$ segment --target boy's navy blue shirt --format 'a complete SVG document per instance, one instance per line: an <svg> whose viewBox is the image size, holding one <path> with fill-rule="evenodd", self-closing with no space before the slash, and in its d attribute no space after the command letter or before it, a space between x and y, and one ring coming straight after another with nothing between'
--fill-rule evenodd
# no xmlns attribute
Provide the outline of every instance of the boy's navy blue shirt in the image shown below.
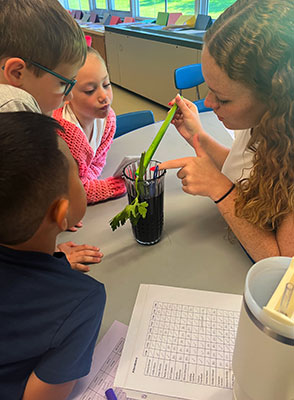
<svg viewBox="0 0 294 400"><path fill-rule="evenodd" d="M64 254L55 252L54 256L44 253L34 252L16 251L6 247L0 246L0 394L1 400L21 400L28 377L33 371L43 381L52 384L57 384L77 379L89 373L94 348L101 322L105 304L105 292L104 285L81 272L72 270Z"/></svg>

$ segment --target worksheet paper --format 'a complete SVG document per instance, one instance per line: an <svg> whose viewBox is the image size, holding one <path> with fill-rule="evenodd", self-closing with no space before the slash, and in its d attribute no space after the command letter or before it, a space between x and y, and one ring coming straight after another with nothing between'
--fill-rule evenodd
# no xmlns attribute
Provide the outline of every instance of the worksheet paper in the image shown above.
<svg viewBox="0 0 294 400"><path fill-rule="evenodd" d="M141 284L139 290L115 380L115 386L122 388L127 395L135 399L146 399L150 400L183 398L190 400L231 400L233 383L232 358L241 305L242 296L229 294L163 286Z"/></svg>
<svg viewBox="0 0 294 400"><path fill-rule="evenodd" d="M128 165L133 162L140 160L140 156L125 156L120 163L112 175L114 176L112 177L121 177L123 172L123 169Z"/></svg>
<svg viewBox="0 0 294 400"><path fill-rule="evenodd" d="M92 364L90 373L85 377L79 380L76 384L71 394L67 400L106 400L105 391L110 388L113 388L114 379L127 331L128 327L124 324L123 324L115 320L111 327L96 346L94 351ZM120 390L115 389L118 400L133 400L131 399L127 399L125 394Z"/></svg>
<svg viewBox="0 0 294 400"><path fill-rule="evenodd" d="M76 384L72 392L67 400L106 400L105 391L110 388L113 388L116 394L118 400L135 400L125 396L127 395L120 389L114 387L114 379L125 340L128 327L124 324L123 324L115 320L111 327L96 346L94 351L92 364L90 373L85 377L79 380Z"/></svg>

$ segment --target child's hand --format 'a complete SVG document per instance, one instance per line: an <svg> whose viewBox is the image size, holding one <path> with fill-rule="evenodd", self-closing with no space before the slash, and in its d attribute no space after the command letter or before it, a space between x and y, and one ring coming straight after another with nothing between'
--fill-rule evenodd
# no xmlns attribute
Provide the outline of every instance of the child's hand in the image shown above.
<svg viewBox="0 0 294 400"><path fill-rule="evenodd" d="M83 226L83 222L81 221L79 222L74 226L68 229L66 230L68 231L75 232L79 229L77 228L81 228Z"/></svg>
<svg viewBox="0 0 294 400"><path fill-rule="evenodd" d="M86 245L78 245L70 241L71 242L66 242L58 245L57 248L65 254L68 260L71 265L72 269L78 270L84 272L90 271L90 267L84 263L91 263L89 264L100 263L104 254L100 252L100 249L94 246Z"/></svg>
<svg viewBox="0 0 294 400"><path fill-rule="evenodd" d="M172 121L172 123L184 138L188 141L191 146L193 146L193 137L196 132L200 137L203 130L200 120L198 110L195 104L188 100L177 95L175 99L174 99L168 104L172 106L176 102L178 108Z"/></svg>

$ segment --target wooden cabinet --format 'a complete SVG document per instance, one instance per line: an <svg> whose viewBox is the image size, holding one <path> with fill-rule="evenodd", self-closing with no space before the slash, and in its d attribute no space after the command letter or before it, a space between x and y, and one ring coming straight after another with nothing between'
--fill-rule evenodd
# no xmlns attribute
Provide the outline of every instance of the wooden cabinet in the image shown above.
<svg viewBox="0 0 294 400"><path fill-rule="evenodd" d="M104 32L98 32L90 29L84 28L81 29L84 31L85 35L88 35L92 37L92 47L99 52L103 59L107 62L106 56L105 43L105 39Z"/></svg>

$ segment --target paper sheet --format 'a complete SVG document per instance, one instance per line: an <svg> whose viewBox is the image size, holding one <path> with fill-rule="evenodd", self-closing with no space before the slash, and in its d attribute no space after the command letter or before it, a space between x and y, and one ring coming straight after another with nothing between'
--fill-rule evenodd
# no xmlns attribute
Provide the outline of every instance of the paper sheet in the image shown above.
<svg viewBox="0 0 294 400"><path fill-rule="evenodd" d="M127 336L115 380L115 385L122 388L128 395L137 399L143 398L148 400L173 398L178 397L191 400L204 400L208 399L231 400L232 396L233 375L231 365L235 339L241 306L242 296L229 294L154 285L140 285Z"/></svg>
<svg viewBox="0 0 294 400"><path fill-rule="evenodd" d="M133 162L140 160L140 156L125 156L120 163L116 169L113 174L113 177L121 177L124 167Z"/></svg>
<svg viewBox="0 0 294 400"><path fill-rule="evenodd" d="M111 327L96 346L94 351L92 365L90 373L85 377L80 379L76 384L71 394L67 400L106 400L105 391L109 388L113 388L114 379L127 331L128 327L115 320ZM126 395L120 390L115 389L118 400L133 400L131 399L126 399Z"/></svg>

